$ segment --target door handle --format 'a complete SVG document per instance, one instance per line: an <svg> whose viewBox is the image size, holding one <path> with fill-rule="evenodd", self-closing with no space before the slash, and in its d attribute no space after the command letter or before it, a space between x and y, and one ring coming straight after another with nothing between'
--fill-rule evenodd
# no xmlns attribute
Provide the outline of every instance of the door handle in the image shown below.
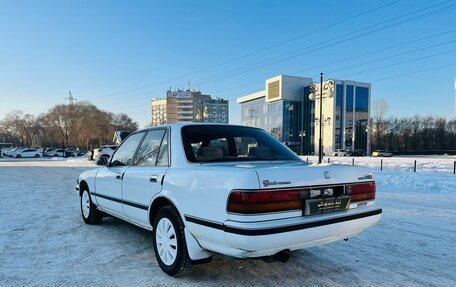
<svg viewBox="0 0 456 287"><path fill-rule="evenodd" d="M149 179L150 182L154 183L158 182L158 180L159 176L157 175L151 175Z"/></svg>
<svg viewBox="0 0 456 287"><path fill-rule="evenodd" d="M116 174L116 179L120 179L118 180L122 179L122 174Z"/></svg>

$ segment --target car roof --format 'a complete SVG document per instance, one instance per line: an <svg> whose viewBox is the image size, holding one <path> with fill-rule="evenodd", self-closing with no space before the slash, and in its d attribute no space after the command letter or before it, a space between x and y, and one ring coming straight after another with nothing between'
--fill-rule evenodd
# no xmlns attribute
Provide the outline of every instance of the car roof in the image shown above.
<svg viewBox="0 0 456 287"><path fill-rule="evenodd" d="M136 131L137 132L146 131L150 129L162 127L178 128L179 129L186 126L199 126L197 125L204 126L222 126L239 127L243 127L259 129L264 130L260 128L248 126L235 124L217 123L209 123L191 122L187 122L183 123L179 123L167 124L155 126L150 126L140 130Z"/></svg>

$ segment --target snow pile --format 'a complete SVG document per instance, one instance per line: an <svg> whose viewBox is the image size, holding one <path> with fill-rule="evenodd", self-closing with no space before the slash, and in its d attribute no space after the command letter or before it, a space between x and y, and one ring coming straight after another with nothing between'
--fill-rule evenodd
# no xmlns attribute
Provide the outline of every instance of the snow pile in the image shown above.
<svg viewBox="0 0 456 287"><path fill-rule="evenodd" d="M411 173L403 171L394 172L392 171L385 171L381 172L376 172L376 181L378 186L385 187L386 191L394 190L395 192L403 190L409 192L420 193L449 194L456 194L456 175L452 174L438 173L433 174L417 173Z"/></svg>

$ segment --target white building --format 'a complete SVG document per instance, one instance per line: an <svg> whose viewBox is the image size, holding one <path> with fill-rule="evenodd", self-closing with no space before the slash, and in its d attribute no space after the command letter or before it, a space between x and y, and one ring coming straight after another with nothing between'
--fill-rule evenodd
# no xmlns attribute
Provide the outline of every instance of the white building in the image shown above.
<svg viewBox="0 0 456 287"><path fill-rule="evenodd" d="M202 95L199 91L181 90L172 91L168 90L165 98L161 99L155 99L151 100L151 122L153 126L164 124L168 124L182 122L201 122L224 123L228 123L229 116L228 111L228 100L220 99L212 99L210 95Z"/></svg>

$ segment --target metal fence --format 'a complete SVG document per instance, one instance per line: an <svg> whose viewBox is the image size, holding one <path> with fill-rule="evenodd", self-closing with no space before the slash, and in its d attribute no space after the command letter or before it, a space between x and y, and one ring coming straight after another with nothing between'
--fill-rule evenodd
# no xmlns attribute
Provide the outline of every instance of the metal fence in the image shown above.
<svg viewBox="0 0 456 287"><path fill-rule="evenodd" d="M387 170L396 171L421 172L435 172L456 174L456 160L452 159L417 158L382 158L360 157L325 157L322 162L339 165L351 165L366 166L379 171ZM318 163L318 157L312 156L302 156L301 158L310 163Z"/></svg>

